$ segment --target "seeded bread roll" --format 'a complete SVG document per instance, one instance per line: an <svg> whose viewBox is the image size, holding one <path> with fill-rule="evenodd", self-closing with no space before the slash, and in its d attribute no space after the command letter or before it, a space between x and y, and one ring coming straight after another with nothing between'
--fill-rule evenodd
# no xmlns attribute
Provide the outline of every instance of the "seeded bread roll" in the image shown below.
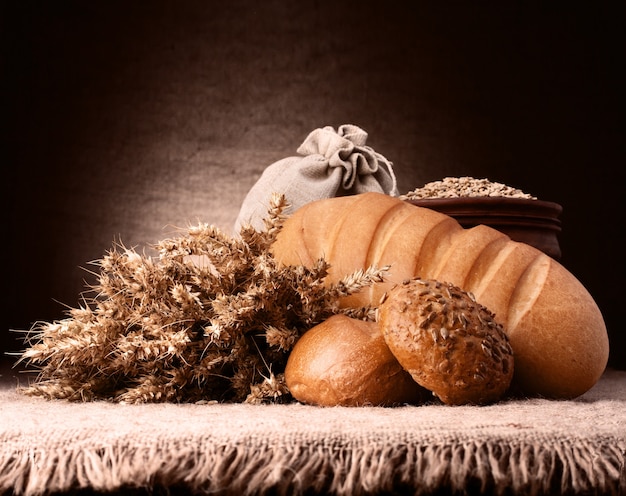
<svg viewBox="0 0 626 496"><path fill-rule="evenodd" d="M431 391L445 403L454 405L469 404L485 404L498 401L509 387L514 371L513 353L507 337L501 325L495 321L493 314L486 308L476 302L472 295L451 284L430 280L413 279L393 288L379 307L379 324L386 343L399 362L411 375L416 382Z"/></svg>
<svg viewBox="0 0 626 496"><path fill-rule="evenodd" d="M401 366L389 350L376 323L357 320L343 315L335 315L306 332L299 340L291 351L285 370L286 383L293 397L300 402L322 406L390 406L407 403L420 403L427 394Z"/></svg>

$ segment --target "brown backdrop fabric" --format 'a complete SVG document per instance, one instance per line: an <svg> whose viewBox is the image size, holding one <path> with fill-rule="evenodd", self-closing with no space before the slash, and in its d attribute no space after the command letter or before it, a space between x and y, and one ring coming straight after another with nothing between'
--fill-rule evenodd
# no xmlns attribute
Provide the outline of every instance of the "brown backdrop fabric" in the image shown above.
<svg viewBox="0 0 626 496"><path fill-rule="evenodd" d="M617 234L624 223L624 139L623 2L570 2L566 7L546 2L409 2L370 1L200 0L138 2L55 0L28 1L6 0L0 8L0 126L0 160L6 177L3 181L3 311L0 316L1 351L14 351L22 345L8 329L27 329L36 321L63 318L65 305L78 306L91 266L118 239L128 246L143 245L169 236L177 228L201 220L230 230L246 195L268 165L293 155L311 131L324 126L357 125L368 133L367 144L393 163L400 193L447 176L487 177L563 205L561 244L564 265L586 285L604 313L611 338L612 366L626 369L626 334L622 329L623 247Z"/></svg>
<svg viewBox="0 0 626 496"><path fill-rule="evenodd" d="M29 496L49 492L91 488L100 491L136 488L177 488L205 494L284 494L319 493L353 495L403 491L423 495L439 490L464 491L481 490L494 494L623 494L626 490L626 371L608 371L594 388L576 400L517 399L486 407L429 405L392 408L321 408L296 404L259 406L236 404L183 405L177 404L124 405L99 402L78 404L24 397L6 383L0 393L0 491L13 490L16 494Z"/></svg>

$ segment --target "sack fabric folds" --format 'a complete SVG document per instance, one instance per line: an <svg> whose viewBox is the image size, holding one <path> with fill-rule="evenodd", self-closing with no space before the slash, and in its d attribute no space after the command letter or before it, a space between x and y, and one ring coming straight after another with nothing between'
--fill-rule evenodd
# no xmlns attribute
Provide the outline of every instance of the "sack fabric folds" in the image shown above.
<svg viewBox="0 0 626 496"><path fill-rule="evenodd" d="M296 152L302 156L293 156L278 161L267 167L259 179L250 190L244 200L235 224L235 232L239 232L242 226L249 224L258 229L263 229L263 220L266 216L271 195L275 193L283 194L290 206L285 213L290 214L305 204L320 199L374 191L394 196L398 195L396 179L391 162L366 144L368 134L358 126L348 124L340 126L337 130L330 126L319 128L311 132Z"/></svg>

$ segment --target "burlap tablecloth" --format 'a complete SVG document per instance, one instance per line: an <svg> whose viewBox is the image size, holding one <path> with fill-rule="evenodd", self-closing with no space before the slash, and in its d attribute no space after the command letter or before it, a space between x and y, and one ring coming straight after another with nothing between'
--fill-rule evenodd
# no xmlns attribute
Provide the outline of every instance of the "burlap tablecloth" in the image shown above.
<svg viewBox="0 0 626 496"><path fill-rule="evenodd" d="M111 491L123 488L178 489L215 494L280 494L319 493L352 495L396 492L422 494L477 490L498 494L524 493L535 494L626 494L626 371L607 371L599 383L585 395L573 401L552 401L541 399L513 400L486 407L408 406L396 408L320 408L296 404L267 406L154 404L134 406L101 402L80 404L25 397L16 393L14 385L4 384L0 392L0 490L27 495L87 488L100 491Z"/></svg>

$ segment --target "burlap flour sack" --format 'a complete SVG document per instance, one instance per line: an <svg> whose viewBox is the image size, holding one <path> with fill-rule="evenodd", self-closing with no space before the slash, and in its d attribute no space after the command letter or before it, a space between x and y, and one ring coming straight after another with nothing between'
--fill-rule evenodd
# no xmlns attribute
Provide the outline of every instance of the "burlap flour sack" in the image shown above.
<svg viewBox="0 0 626 496"><path fill-rule="evenodd" d="M306 203L320 199L374 191L394 196L398 195L397 185L391 162L365 144L368 134L362 129L354 125L342 125L336 130L330 126L313 130L297 150L301 156L288 157L268 166L259 179L246 196L235 224L235 233L244 225L249 224L258 229L263 228L263 219L267 213L270 196L274 193L284 194L291 207L286 213L291 213Z"/></svg>

